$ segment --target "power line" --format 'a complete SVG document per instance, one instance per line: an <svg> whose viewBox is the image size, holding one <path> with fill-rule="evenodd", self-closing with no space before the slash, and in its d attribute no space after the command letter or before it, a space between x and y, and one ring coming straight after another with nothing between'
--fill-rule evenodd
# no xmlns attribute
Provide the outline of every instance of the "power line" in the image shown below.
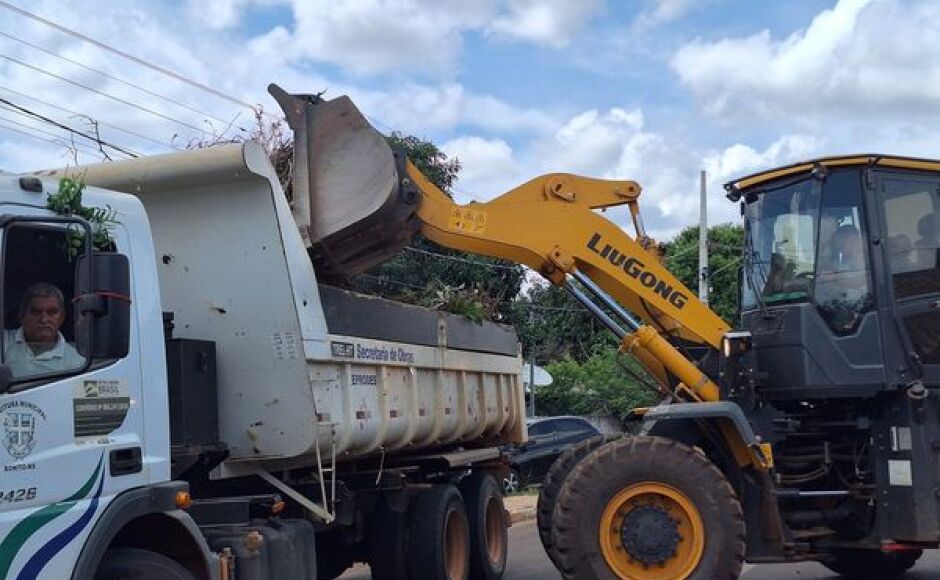
<svg viewBox="0 0 940 580"><path fill-rule="evenodd" d="M511 265L498 264L469 259L456 256L452 256L424 250L412 247L405 247L404 250L411 252L430 256L446 260L471 264L497 269L513 270L517 270L522 267L518 265L509 266Z"/></svg>
<svg viewBox="0 0 940 580"><path fill-rule="evenodd" d="M584 308L573 308L544 306L516 301L510 300L503 300L498 303L501 304L529 309L557 312L568 312L582 314L592 314ZM356 277L374 281L379 284L392 285L407 288L421 290L427 290L426 286L413 284L394 279L366 274L360 274Z"/></svg>
<svg viewBox="0 0 940 580"><path fill-rule="evenodd" d="M57 74L7 55L0 53L0 57L7 60L24 67L99 95L112 100L148 113L153 115L211 136L210 132L204 129L189 123L140 105L128 100L110 94L106 92Z"/></svg>
<svg viewBox="0 0 940 580"><path fill-rule="evenodd" d="M1 116L0 115L0 120L22 127L26 129L58 139L62 139L61 135L50 132L37 127ZM63 140L63 144L66 146L73 146L77 149L81 149L96 154L101 153L92 147L78 143L70 143L67 141Z"/></svg>
<svg viewBox="0 0 940 580"><path fill-rule="evenodd" d="M40 136L33 133L12 127L0 122L0 129L4 129L8 131L23 135L28 137L54 145L56 148L69 147L71 144L59 137L53 139ZM83 149L76 149L76 150L88 154L88 152ZM99 151L94 151L95 154L99 154Z"/></svg>
<svg viewBox="0 0 940 580"><path fill-rule="evenodd" d="M143 134L133 130L127 129L109 122L94 118L89 115L72 110L38 98L34 96L11 89L6 87L0 86L0 90L7 92L57 110L79 117L84 117L101 126L109 127L113 129L148 141L172 150L174 149L171 145L167 143Z"/></svg>
<svg viewBox="0 0 940 580"><path fill-rule="evenodd" d="M106 72L65 56L64 56L0 30L0 35L57 58L65 61L89 71L96 73L116 82L183 108L200 115L217 121L223 124L223 126L231 126L234 121L227 121L218 117L195 108L182 102L172 98L155 92L110 74ZM235 127L243 132L248 132L245 128L237 126Z"/></svg>
<svg viewBox="0 0 940 580"><path fill-rule="evenodd" d="M64 140L60 140L47 138L13 127L0 123L0 128L39 140L56 145L58 147L66 146L67 144Z"/></svg>
<svg viewBox="0 0 940 580"><path fill-rule="evenodd" d="M108 147L116 151L123 153L132 157L139 157L137 153L105 141L99 137L93 136L58 122L45 116L18 105L4 98L0 98L0 102L9 106L28 115L60 128L66 130L75 135L78 135L94 142L99 145Z"/></svg>
<svg viewBox="0 0 940 580"><path fill-rule="evenodd" d="M254 106L211 87L185 77L178 73L135 56L69 28L56 23L4 1L0 0L0 6L28 18L53 28L61 32L80 39L135 63L146 67L165 75L236 104L255 110Z"/></svg>

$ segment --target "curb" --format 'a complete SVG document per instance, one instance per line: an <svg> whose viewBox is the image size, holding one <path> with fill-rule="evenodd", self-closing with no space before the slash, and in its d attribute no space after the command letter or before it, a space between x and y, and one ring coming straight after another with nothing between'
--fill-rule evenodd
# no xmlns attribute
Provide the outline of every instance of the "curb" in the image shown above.
<svg viewBox="0 0 940 580"><path fill-rule="evenodd" d="M527 508L514 512L510 512L510 518L511 524L519 523L536 519L537 512L536 508L532 507L533 508Z"/></svg>

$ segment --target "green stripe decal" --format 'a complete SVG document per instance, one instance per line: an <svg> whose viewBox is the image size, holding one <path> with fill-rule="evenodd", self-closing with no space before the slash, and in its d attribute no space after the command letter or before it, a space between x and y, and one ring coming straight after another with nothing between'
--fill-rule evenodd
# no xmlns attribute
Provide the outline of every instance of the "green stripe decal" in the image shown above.
<svg viewBox="0 0 940 580"><path fill-rule="evenodd" d="M44 507L31 514L18 523L3 540L0 544L0 578L6 578L15 557L28 539L44 526L72 508L78 501L86 497L90 492L101 471L103 457L103 453L94 472L80 489L65 500Z"/></svg>

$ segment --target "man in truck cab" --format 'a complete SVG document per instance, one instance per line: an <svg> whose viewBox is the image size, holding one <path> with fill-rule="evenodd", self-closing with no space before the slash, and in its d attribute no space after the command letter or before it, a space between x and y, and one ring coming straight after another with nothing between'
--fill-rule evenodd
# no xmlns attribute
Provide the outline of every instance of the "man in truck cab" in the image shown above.
<svg viewBox="0 0 940 580"><path fill-rule="evenodd" d="M3 362L10 367L14 378L21 378L30 376L81 368L85 360L72 345L68 343L60 331L66 317L66 308L64 296L60 289L52 284L41 282L29 285L22 298L19 310L20 328L5 331Z"/></svg>

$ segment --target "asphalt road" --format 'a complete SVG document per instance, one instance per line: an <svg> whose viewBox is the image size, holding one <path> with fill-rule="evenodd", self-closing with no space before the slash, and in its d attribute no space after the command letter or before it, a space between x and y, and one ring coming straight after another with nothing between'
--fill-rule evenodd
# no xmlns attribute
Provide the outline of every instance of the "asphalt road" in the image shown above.
<svg viewBox="0 0 940 580"><path fill-rule="evenodd" d="M561 578L543 551L533 520L516 524L510 530L509 564L503 580L555 580ZM839 577L831 573L821 565L813 563L765 565L746 565L741 580L835 580ZM940 580L940 551L928 551L909 574L904 577L905 580ZM340 577L344 580L370 580L371 576L366 566L359 566Z"/></svg>

